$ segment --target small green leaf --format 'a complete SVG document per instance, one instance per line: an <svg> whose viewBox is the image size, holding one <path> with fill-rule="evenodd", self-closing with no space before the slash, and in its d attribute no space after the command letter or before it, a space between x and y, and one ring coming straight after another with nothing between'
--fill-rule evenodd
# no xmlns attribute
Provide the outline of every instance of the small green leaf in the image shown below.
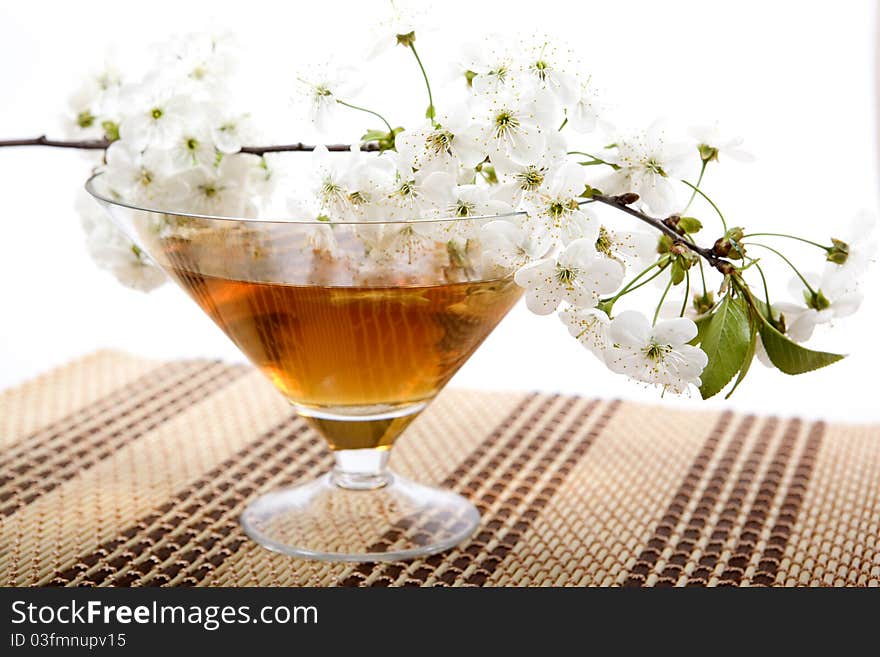
<svg viewBox="0 0 880 657"><path fill-rule="evenodd" d="M386 131L371 129L366 132L361 138L363 142L378 141L383 139L387 139L389 135Z"/></svg>
<svg viewBox="0 0 880 657"><path fill-rule="evenodd" d="M728 295L720 302L717 309L709 318L703 333L700 345L708 357L708 363L701 376L702 383L700 390L703 400L712 397L723 389L737 372L741 371L751 343L751 332L748 314L741 299L735 299Z"/></svg>
<svg viewBox="0 0 880 657"><path fill-rule="evenodd" d="M692 234L699 232L703 227L701 222L697 218L684 216L678 219L677 227L687 233Z"/></svg>
<svg viewBox="0 0 880 657"><path fill-rule="evenodd" d="M431 119L435 119L436 113L435 109L433 105L429 105L427 109L426 108L425 118Z"/></svg>
<svg viewBox="0 0 880 657"><path fill-rule="evenodd" d="M760 333L763 345L771 362L781 371L787 374L794 375L805 373L827 366L842 359L845 355L810 350L794 342L778 331L765 320L760 329Z"/></svg>
<svg viewBox="0 0 880 657"><path fill-rule="evenodd" d="M673 285L678 285L684 280L685 276L685 268L681 265L680 259L676 258L673 262L670 271Z"/></svg>
<svg viewBox="0 0 880 657"><path fill-rule="evenodd" d="M105 138L110 142L116 141L120 138L119 131L119 125L113 121L107 120L102 122L102 128L104 132Z"/></svg>

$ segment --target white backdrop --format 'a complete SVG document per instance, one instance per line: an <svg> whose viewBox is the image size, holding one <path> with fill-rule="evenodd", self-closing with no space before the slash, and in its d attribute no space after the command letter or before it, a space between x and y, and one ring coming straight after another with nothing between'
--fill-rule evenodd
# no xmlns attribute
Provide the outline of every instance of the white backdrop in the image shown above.
<svg viewBox="0 0 880 657"><path fill-rule="evenodd" d="M450 48L442 30L540 31L559 35L575 47L622 115L647 124L659 114L691 123L718 121L730 131L744 135L758 162L744 167L732 166L706 184L734 224L767 227L823 237L861 208L876 206L874 31L876 7L868 0L829 3L745 1L733 3L630 1L577 3L560 0L486 2L447 0L436 4L438 31L420 38L420 50L429 69ZM232 345L182 293L170 286L148 296L125 289L91 265L71 202L89 167L77 153L44 149L0 149L0 189L3 201L0 241L0 387L6 387L95 348L112 347L154 357L212 356L240 359ZM69 94L86 72L101 65L107 45L139 49L169 34L209 28L230 28L264 60L266 74L256 82L291 96L297 64L327 52L342 60L358 58L374 16L387 9L384 1L265 2L153 0L135 5L103 0L84 3L33 1L0 4L0 137L32 136L55 129ZM877 328L880 318L880 270L873 270L862 312L821 335L817 345L850 353L852 357L821 372L794 378L757 366L731 401L666 398L662 404L730 406L757 411L863 421L880 420L876 381L878 369ZM613 376L568 337L558 320L533 317L519 305L457 376L454 386L541 389L659 401L657 393ZM386 84L368 90L397 116L407 107ZM310 133L292 121L287 134L292 141Z"/></svg>

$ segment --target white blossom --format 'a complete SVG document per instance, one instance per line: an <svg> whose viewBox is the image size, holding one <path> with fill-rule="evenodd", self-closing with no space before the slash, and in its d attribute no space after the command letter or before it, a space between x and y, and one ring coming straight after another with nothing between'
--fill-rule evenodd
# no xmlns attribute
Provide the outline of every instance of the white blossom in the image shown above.
<svg viewBox="0 0 880 657"><path fill-rule="evenodd" d="M608 257L619 261L625 265L637 269L645 268L657 255L657 246L658 240L656 235L640 231L615 230L602 225L598 229L596 241L597 250Z"/></svg>
<svg viewBox="0 0 880 657"><path fill-rule="evenodd" d="M526 230L515 222L515 218L494 220L485 224L481 230L481 239L484 267L489 271L511 272L516 270L532 261L542 257L547 253L551 246L549 237L538 232Z"/></svg>
<svg viewBox="0 0 880 657"><path fill-rule="evenodd" d="M218 166L194 168L181 175L189 189L184 206L187 212L198 214L235 217L242 216L248 201L248 181L250 160L236 155L223 156Z"/></svg>
<svg viewBox="0 0 880 657"><path fill-rule="evenodd" d="M696 142L697 147L701 149L701 156L706 160L719 160L727 158L740 162L749 162L754 161L754 156L747 151L742 149L743 138L727 136L722 133L717 123L711 125L701 126L696 126L689 131Z"/></svg>
<svg viewBox="0 0 880 657"><path fill-rule="evenodd" d="M471 170L485 159L486 154L480 139L480 131L474 124L465 108L459 108L453 112L440 114L437 118L437 126L430 122L412 131L404 131L397 135L395 142L396 149L403 159L409 161L416 169L438 162L445 168L454 168L460 165Z"/></svg>
<svg viewBox="0 0 880 657"><path fill-rule="evenodd" d="M104 170L105 181L114 194L122 200L132 203L141 203L148 202L152 205L170 207L173 203L181 200L187 190L180 178L168 176L167 153L157 149L148 149L142 152L124 141L116 141L108 148L105 155L106 163Z"/></svg>
<svg viewBox="0 0 880 657"><path fill-rule="evenodd" d="M211 95L222 91L236 65L236 41L231 33L218 34L208 33L193 33L175 38L161 49L167 53L166 58L167 64L176 74L177 79L185 82L194 89L202 89Z"/></svg>
<svg viewBox="0 0 880 657"><path fill-rule="evenodd" d="M583 167L575 163L569 163L559 168L535 191L526 191L523 195L522 206L529 216L529 221L545 229L554 239L566 244L576 239L587 238L595 242L599 234L597 221L592 215L581 207L580 202L584 200L581 196L586 186L586 173Z"/></svg>
<svg viewBox="0 0 880 657"><path fill-rule="evenodd" d="M655 123L645 132L632 137L619 139L615 142L616 146L615 153L604 158L618 167L605 181L599 183L598 187L608 194L631 192L638 193L642 201L654 214L665 215L676 209L676 193L672 180L681 177L685 172L685 167L692 152L686 145L670 141L663 127L659 123Z"/></svg>
<svg viewBox="0 0 880 657"><path fill-rule="evenodd" d="M867 211L862 211L855 216L849 224L846 230L834 236L843 245L835 245L838 249L846 247L846 257L843 263L828 262L825 267L824 276L837 287L846 287L863 275L877 258L877 242L875 234L877 221L875 213Z"/></svg>
<svg viewBox="0 0 880 657"><path fill-rule="evenodd" d="M557 132L550 132L546 134L544 148L534 154L532 158L518 161L512 159L499 152L493 152L491 161L499 178L500 188L508 190L508 196L512 203L518 202L524 192L536 192L546 187L554 172L561 168L566 163L566 143L564 137ZM576 194L580 194L585 189L582 185ZM579 177L586 181L586 173Z"/></svg>
<svg viewBox="0 0 880 657"><path fill-rule="evenodd" d="M473 76L470 82L473 93L479 96L494 95L515 84L515 80L520 71L517 68L514 55L514 47L504 35L494 35L483 42L465 44L459 64L460 74Z"/></svg>
<svg viewBox="0 0 880 657"><path fill-rule="evenodd" d="M575 130L581 133L593 132L597 126L601 111L600 99L594 86L587 80L579 83L574 102L567 107L566 116L569 125Z"/></svg>
<svg viewBox="0 0 880 657"><path fill-rule="evenodd" d="M103 210L96 204L94 200L83 193L78 196L76 204L85 234L87 251L99 267L112 273L118 281L127 287L144 292L148 292L163 284L167 280L165 274L148 260L145 254L127 238Z"/></svg>
<svg viewBox="0 0 880 657"><path fill-rule="evenodd" d="M571 336L575 338L598 358L604 362L605 355L609 347L609 334L610 320L606 312L593 308L585 309L567 306L559 314L560 319L567 327Z"/></svg>
<svg viewBox="0 0 880 657"><path fill-rule="evenodd" d="M308 204L296 199L289 199L287 205L288 212L292 220L298 222L308 222L302 231L304 238L304 248L315 251L325 252L331 255L336 254L337 244L333 230L326 216L321 214L317 209Z"/></svg>
<svg viewBox="0 0 880 657"><path fill-rule="evenodd" d="M210 128L212 140L216 149L224 154L236 153L242 148L243 142L251 137L253 133L250 115L243 112L243 114L230 114L218 117L213 120Z"/></svg>
<svg viewBox="0 0 880 657"><path fill-rule="evenodd" d="M820 276L804 274L818 296L814 299L798 277L792 278L789 287L795 296L800 292L805 303L780 302L773 305L774 310L783 315L787 335L794 341L802 342L810 339L817 325L828 323L837 318L842 318L854 314L860 306L864 295L859 291L857 281L850 277L835 276L834 270L827 270Z"/></svg>
<svg viewBox="0 0 880 657"><path fill-rule="evenodd" d="M562 106L570 105L576 100L578 89L576 78L566 70L567 59L571 60L571 56L563 53L548 40L538 45L528 48L523 65L523 72L533 83L542 94L549 94Z"/></svg>
<svg viewBox="0 0 880 657"><path fill-rule="evenodd" d="M65 136L76 139L99 139L105 136L105 122L118 123L120 112L120 92L122 85L122 74L113 64L108 64L100 71L88 77L84 83L71 97L68 102L69 112L64 123Z"/></svg>
<svg viewBox="0 0 880 657"><path fill-rule="evenodd" d="M391 3L391 14L381 21L374 31L374 37L371 45L367 51L367 59L373 59L397 45L408 47L411 42L415 40L416 33L423 34L429 27L424 13L413 5L403 4L399 1Z"/></svg>
<svg viewBox="0 0 880 657"><path fill-rule="evenodd" d="M478 113L477 122L481 126L478 138L481 149L486 152L492 161L499 159L508 159L518 163L527 163L534 162L546 145L546 133L553 120L547 120L547 116L553 112L552 104L536 96L525 98L513 93L502 93L488 98L486 107Z"/></svg>
<svg viewBox="0 0 880 657"><path fill-rule="evenodd" d="M217 158L217 152L208 130L199 126L186 126L168 145L167 152L169 165L174 172L178 172L201 166L209 167L215 165Z"/></svg>
<svg viewBox="0 0 880 657"><path fill-rule="evenodd" d="M428 217L439 207L451 207L454 201L455 176L449 172L442 169L423 168L416 171L411 170L399 172L398 177L392 188L389 196L394 208L388 218L401 219L415 219Z"/></svg>
<svg viewBox="0 0 880 657"><path fill-rule="evenodd" d="M616 316L611 322L609 328L610 347L605 354L605 362L612 371L624 374L640 381L660 386L666 391L682 393L691 385L699 386L701 374L708 362L707 355L700 348L687 344L697 335L697 327L691 319L681 318L661 321L652 327L647 317L638 311L628 310Z"/></svg>
<svg viewBox="0 0 880 657"><path fill-rule="evenodd" d="M143 84L127 93L126 113L119 127L120 137L137 148L144 148L148 146L166 146L183 131L186 126L196 125L203 108L186 96L177 95L148 80Z"/></svg>
<svg viewBox="0 0 880 657"><path fill-rule="evenodd" d="M536 314L548 314L554 312L563 300L579 308L589 308L597 306L601 294L613 292L621 284L624 274L624 268L615 261L598 256L593 240L577 239L572 242L555 258L545 258L529 264L517 271L514 278L515 282L526 290L525 294L527 307Z"/></svg>
<svg viewBox="0 0 880 657"><path fill-rule="evenodd" d="M347 102L356 94L361 85L354 69L350 67L342 67L332 68L327 65L319 65L311 68L308 73L297 78L301 85L308 107L308 115L310 120L320 132L326 132L332 129L340 107L339 101Z"/></svg>

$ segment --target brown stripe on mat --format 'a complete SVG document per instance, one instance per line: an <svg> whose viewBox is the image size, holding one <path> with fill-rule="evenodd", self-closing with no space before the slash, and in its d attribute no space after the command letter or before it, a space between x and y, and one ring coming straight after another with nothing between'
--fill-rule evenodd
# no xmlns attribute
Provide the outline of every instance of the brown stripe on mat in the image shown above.
<svg viewBox="0 0 880 657"><path fill-rule="evenodd" d="M621 404L620 400L613 400L595 422L592 428L578 440L572 451L558 467L548 483L544 485L533 502L523 514L523 520L518 521L504 537L500 545L492 550L491 558L484 560L478 569L467 578L466 584L482 586L501 564L505 558L520 542L531 524L548 504L568 475L603 431ZM579 427L578 420L583 421L595 407L595 401L585 414L570 424L563 435L563 440L557 444L560 450L573 440ZM542 459L541 464L535 471L540 476L546 471L550 464L549 460ZM487 541L492 537L484 531L481 537ZM511 506L516 507L515 501L511 499Z"/></svg>
<svg viewBox="0 0 880 657"><path fill-rule="evenodd" d="M723 508L706 545L702 550L698 565L687 577L686 585L691 586L704 586L722 559L724 547L734 527L734 523L747 501L746 497L763 458L779 426L778 418L770 417L765 420ZM686 552L685 557L689 562L694 546L694 541L699 537L699 533L689 534L686 530L684 540L679 542L671 561Z"/></svg>
<svg viewBox="0 0 880 657"><path fill-rule="evenodd" d="M785 475L787 464L793 453L802 425L800 419L793 419L789 423L775 452L771 463L766 471L735 547L733 549L726 568L719 577L719 585L726 586L739 584L760 540L760 536L779 487Z"/></svg>
<svg viewBox="0 0 880 657"><path fill-rule="evenodd" d="M487 455L489 451L498 447L497 443L520 417L525 410L534 400L537 395L536 393L529 393L492 432L486 439L479 443L457 467L439 486L443 488L453 488L457 486L479 461ZM556 396L548 396L546 400L540 405L538 410L526 420L525 425L534 425L543 413L545 413ZM513 435L504 445L512 448L522 440L524 433L520 431ZM494 457L490 463L501 463Z"/></svg>
<svg viewBox="0 0 880 657"><path fill-rule="evenodd" d="M675 584L683 572L694 545L693 540L700 536L711 516L713 510L755 422L755 416L749 414L741 422L710 475L699 499L682 533L686 540L681 540L673 547L674 551L658 576L657 586L670 586ZM661 553L665 550L660 548Z"/></svg>
<svg viewBox="0 0 880 657"><path fill-rule="evenodd" d="M202 361L170 362L149 372L86 407L77 409L64 417L26 436L8 447L0 461L0 485L6 483L10 478L6 473L13 471L22 459L33 460L35 454L58 443L63 447L69 434L76 431L81 432L84 428L103 423L105 419L101 416L113 410L112 418L121 412L125 412L141 403L148 394L160 394L178 381L183 373L207 367L209 363Z"/></svg>
<svg viewBox="0 0 880 657"><path fill-rule="evenodd" d="M180 524L165 536L156 537L154 544L163 544L139 556L144 568L136 567L118 576L107 579L101 584L132 585L163 585L173 580L176 584L197 585L240 549L242 544L249 540L240 529L237 516L248 499L272 477L282 472L295 463L296 469L285 474L274 486L291 485L312 470L325 470L330 467L332 459L323 446L323 442L304 425L301 434L309 441L309 445L303 448L289 435L276 436L262 446L262 452L254 454L255 445L249 445L246 453L252 464L242 464L244 456L234 456L235 465L252 476L235 490L220 499L210 499L212 508L208 514L201 512L211 520L193 528L187 517L192 514L186 509L179 509ZM198 495L200 489L216 484L221 475L210 474L178 496L181 504ZM187 544L194 528L202 538L196 543L197 548L182 554L174 551L178 544ZM512 424L534 398L534 394L527 398L502 422L503 426ZM245 478L242 472L229 471L229 467L219 466L217 470L225 470L222 476L238 483ZM487 447L483 443L470 456L485 452ZM278 463L273 464L270 458L279 456ZM549 406L553 399L548 399L544 405ZM266 472L258 471L262 466Z"/></svg>
<svg viewBox="0 0 880 657"><path fill-rule="evenodd" d="M94 585L105 584L116 576L120 568L130 564L134 567L141 556L150 559L153 566L188 544L193 535L185 535L186 530L196 530L214 516L212 512L202 513L205 505L216 500L235 487L247 471L278 449L278 443L291 445L294 455L304 454L307 448L294 439L308 433L307 425L297 416L291 416L284 419L165 502L155 510L121 531L116 537L103 543L91 552L80 557L76 564L54 575L50 585ZM169 543L164 547L171 552L154 551L154 546L179 530L183 530L185 540L179 545ZM139 571L125 580L132 580L147 573ZM128 585L131 581L116 581L117 585ZM316 438L310 435L312 443Z"/></svg>
<svg viewBox="0 0 880 657"><path fill-rule="evenodd" d="M756 572L751 579L751 584L774 585L785 549L801 509L810 479L813 473L821 444L827 428L825 422L816 422L812 426L808 435L806 444L802 452L792 478L792 482L782 502L780 511L772 528L765 548L760 558Z"/></svg>
<svg viewBox="0 0 880 657"><path fill-rule="evenodd" d="M624 586L641 586L656 564L669 538L675 530L715 451L728 428L733 415L731 411L725 411L720 416L686 474L663 516L655 528L652 537L647 541L646 546L640 553L628 577L624 582Z"/></svg>
<svg viewBox="0 0 880 657"><path fill-rule="evenodd" d="M185 363L178 363L176 367L161 368L160 376L140 377L135 387L125 386L123 395L117 392L105 398L102 407L94 411L81 410L22 440L0 462L0 502L6 502L11 496L7 488L18 479L23 479L37 468L47 471L53 469L59 461L63 463L83 454L91 447L77 449L85 441L138 412L141 419L147 411L143 411L144 407L176 397L179 392L175 387L207 372L225 367L219 362L192 361Z"/></svg>
<svg viewBox="0 0 880 657"><path fill-rule="evenodd" d="M238 528L237 519L238 513L246 500L243 500L230 517L234 529L225 539L220 549L214 548L214 554L204 555L209 559L203 559L203 564L195 563L196 569L179 583L190 585L198 584L212 571L221 566L226 559L237 551L245 541L249 540ZM500 426L510 426L522 413L536 395L532 394L521 402L505 419ZM279 486L289 485L301 477L309 467L305 467L285 476L283 480L278 482ZM479 446L464 461L469 462L470 456L487 451L486 450L486 441ZM330 466L330 455L321 453L326 460L325 468ZM542 406L549 406L552 400L548 398ZM452 484L443 483L447 487Z"/></svg>
<svg viewBox="0 0 880 657"><path fill-rule="evenodd" d="M395 582L406 571L404 584L408 586L424 585L448 559L455 557L437 576L437 585L480 585L486 582L508 554L513 550L569 473L599 434L619 405L617 401L610 403L588 432L579 439L565 460L555 468L553 477L536 493L529 486L535 485L553 463L556 455L564 451L599 405L599 401L592 401L585 410L571 419L565 428L550 445L546 444L547 436L553 432L553 425L558 424L570 413L576 398L566 398L565 404L548 418L516 457L499 473L496 469L505 459L501 451L497 452L497 465L488 464L483 471L475 474L469 483L459 490L472 498L484 516L482 529L466 544L450 555L435 555L426 559L416 568L404 563L370 565L366 564L341 583L348 586L360 585L385 586ZM521 485L514 490L508 488L516 474L528 472ZM497 482L477 498L481 485L493 475ZM516 514L517 509L531 493L534 498L522 514ZM520 443L525 435L535 427L521 428L516 443ZM505 530L508 519L518 516L519 520ZM535 461L539 448L543 448L546 455ZM497 543L490 550L489 543Z"/></svg>
<svg viewBox="0 0 880 657"><path fill-rule="evenodd" d="M239 378L249 370L244 367L231 367L216 363L204 367L198 376L190 376L182 383L153 398L160 402L154 407L149 407L144 400L128 412L121 415L112 423L96 429L89 429L80 434L75 434L66 439L75 449L74 453L60 452L57 456L44 458L33 467L21 467L17 477L7 483L0 492L0 501L8 503L0 511L0 518L8 516L113 454L118 449L135 441L155 428Z"/></svg>
<svg viewBox="0 0 880 657"><path fill-rule="evenodd" d="M536 395L532 393L520 403L492 432L486 439L480 442L449 476L441 482L440 487L453 489L459 492L473 488L475 482L483 480L500 466L542 419L554 402L558 401L559 395L546 396L536 409L524 420L516 431L499 443L534 399ZM354 567L354 571L339 584L345 586L358 586L366 579L380 573L385 570L399 574L403 569L401 561L395 564L377 563L364 563ZM407 530L411 524L405 521L396 523L370 548L377 552L397 540L401 533ZM474 467L491 451L492 456L479 471L473 472ZM573 399L568 399L562 410L569 408L573 403ZM435 562L437 557L428 557ZM475 502L479 509L481 503ZM467 476L465 484L461 485Z"/></svg>

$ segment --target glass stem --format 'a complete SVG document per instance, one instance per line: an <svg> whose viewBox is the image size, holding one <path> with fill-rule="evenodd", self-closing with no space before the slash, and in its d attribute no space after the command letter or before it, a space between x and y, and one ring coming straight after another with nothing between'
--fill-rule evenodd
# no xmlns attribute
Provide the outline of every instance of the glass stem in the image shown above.
<svg viewBox="0 0 880 657"><path fill-rule="evenodd" d="M389 448L364 448L362 449L338 450L333 451L335 463L330 475L331 482L339 487L352 490L371 490L383 487L391 482L391 475L387 467L390 452Z"/></svg>

